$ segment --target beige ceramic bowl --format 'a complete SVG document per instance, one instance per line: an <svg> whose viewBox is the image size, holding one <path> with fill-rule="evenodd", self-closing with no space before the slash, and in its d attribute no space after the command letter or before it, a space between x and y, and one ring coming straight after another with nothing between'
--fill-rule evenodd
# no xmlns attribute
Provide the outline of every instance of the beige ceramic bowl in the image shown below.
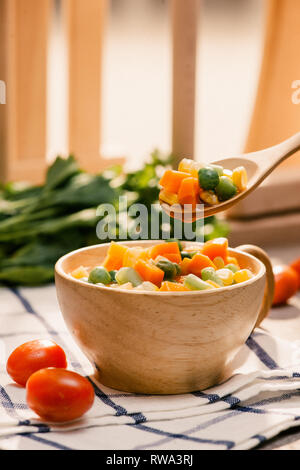
<svg viewBox="0 0 300 470"><path fill-rule="evenodd" d="M230 254L237 257L241 267L249 267L256 276L244 283L213 290L171 293L167 292L146 292L115 289L96 286L81 282L71 277L68 273L80 265L91 266L100 265L105 257L109 244L104 244L85 248L70 253L60 259L56 266L56 286L60 307L69 330L85 354L95 366L100 382L110 387L124 391L149 394L178 394L207 388L221 382L231 374L230 363L255 326L259 324L268 312L272 299L274 284L271 265L266 254L258 248L251 245L246 245L237 250L230 250ZM150 246L160 242L154 241L125 242L129 246ZM263 295L268 277L267 295Z"/></svg>

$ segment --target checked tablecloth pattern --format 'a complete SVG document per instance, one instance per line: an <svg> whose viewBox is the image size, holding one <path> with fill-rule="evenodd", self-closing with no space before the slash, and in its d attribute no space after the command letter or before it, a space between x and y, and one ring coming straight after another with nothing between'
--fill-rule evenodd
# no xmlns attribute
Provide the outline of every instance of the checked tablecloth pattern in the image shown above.
<svg viewBox="0 0 300 470"><path fill-rule="evenodd" d="M300 343L285 342L258 329L248 340L236 359L236 373L223 384L201 392L175 396L148 396L124 393L104 387L94 379L92 367L68 333L58 307L54 285L46 287L14 289L0 288L0 449L73 450L95 449L116 450L165 450L189 450L202 449L209 450L250 449L283 430L299 425L300 415ZM68 424L54 425L41 421L26 405L24 389L12 383L5 370L6 360L11 351L20 344L36 338L51 338L63 347L69 360L69 368L89 377L95 388L96 398L93 407L82 419Z"/></svg>

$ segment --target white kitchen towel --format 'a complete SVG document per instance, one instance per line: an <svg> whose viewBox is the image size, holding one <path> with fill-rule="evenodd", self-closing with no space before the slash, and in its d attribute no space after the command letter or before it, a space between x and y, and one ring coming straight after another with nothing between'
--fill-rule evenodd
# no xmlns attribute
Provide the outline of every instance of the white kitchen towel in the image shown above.
<svg viewBox="0 0 300 470"><path fill-rule="evenodd" d="M13 289L0 288L0 449L53 449L158 450L249 449L291 427L299 425L300 415L300 343L285 342L258 329L250 336L236 358L236 367L234 375L222 384L206 390L188 394L172 396L152 396L131 394L109 389L96 381L92 375L92 368L67 331L58 307L54 285L50 287ZM94 386L96 397L93 407L83 418L69 424L55 425L40 420L26 405L25 390L12 382L5 369L7 357L15 347L27 341L38 338L51 338L63 347L69 361L69 368L89 377Z"/></svg>

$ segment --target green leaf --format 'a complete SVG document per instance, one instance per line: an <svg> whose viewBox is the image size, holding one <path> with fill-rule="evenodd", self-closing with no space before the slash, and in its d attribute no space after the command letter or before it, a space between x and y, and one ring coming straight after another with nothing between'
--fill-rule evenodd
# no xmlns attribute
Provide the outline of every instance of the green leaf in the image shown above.
<svg viewBox="0 0 300 470"><path fill-rule="evenodd" d="M54 277L54 270L53 266L26 266L22 267L13 267L5 268L0 271L0 282L16 285L32 286L41 285L53 281Z"/></svg>
<svg viewBox="0 0 300 470"><path fill-rule="evenodd" d="M59 157L57 157L53 164L48 169L46 177L45 190L50 190L58 187L65 183L72 176L76 174L80 171L78 164L73 156L70 156L66 159Z"/></svg>

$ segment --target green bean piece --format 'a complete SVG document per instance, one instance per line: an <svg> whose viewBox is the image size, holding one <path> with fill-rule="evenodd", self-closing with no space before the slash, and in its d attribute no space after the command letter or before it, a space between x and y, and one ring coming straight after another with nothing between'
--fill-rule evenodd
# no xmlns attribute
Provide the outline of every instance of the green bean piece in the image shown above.
<svg viewBox="0 0 300 470"><path fill-rule="evenodd" d="M190 274L186 276L184 280L184 285L191 290L206 290L214 288L208 284L204 281L200 279L200 278L193 274Z"/></svg>
<svg viewBox="0 0 300 470"><path fill-rule="evenodd" d="M117 272L117 270L111 270L110 272L109 270L110 277L111 275L111 282L115 283L117 282L115 277Z"/></svg>
<svg viewBox="0 0 300 470"><path fill-rule="evenodd" d="M178 268L180 272L180 270L179 266L175 263L173 263L170 261L166 259L160 259L156 264L157 267L163 271L164 271L164 280L172 280L178 273Z"/></svg>
<svg viewBox="0 0 300 470"><path fill-rule="evenodd" d="M115 278L116 280L119 285L130 283L135 287L139 286L143 281L143 280L136 270L130 267L123 267L119 269L120 270L116 273Z"/></svg>
<svg viewBox="0 0 300 470"><path fill-rule="evenodd" d="M228 264L224 267L230 270L234 273L238 271L239 270L238 266L237 266L234 264L230 264L232 263Z"/></svg>
<svg viewBox="0 0 300 470"><path fill-rule="evenodd" d="M202 280L206 281L209 280L210 280L223 287L224 285L222 281L218 275L216 273L215 269L212 267L209 267L202 269L201 274Z"/></svg>

